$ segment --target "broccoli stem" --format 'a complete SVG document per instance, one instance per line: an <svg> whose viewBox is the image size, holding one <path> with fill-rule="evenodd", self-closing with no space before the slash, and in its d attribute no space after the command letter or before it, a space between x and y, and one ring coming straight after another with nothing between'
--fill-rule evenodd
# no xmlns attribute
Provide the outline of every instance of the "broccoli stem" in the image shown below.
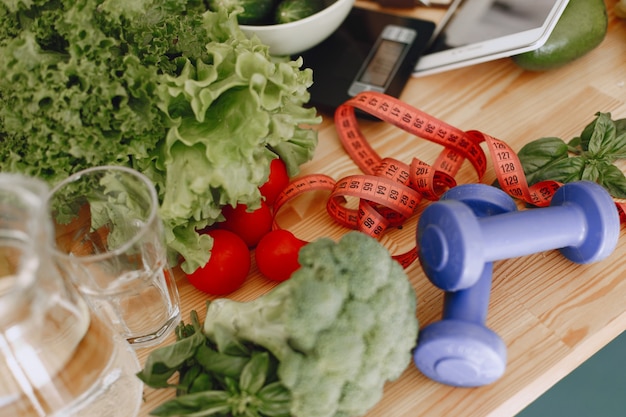
<svg viewBox="0 0 626 417"><path fill-rule="evenodd" d="M217 349L221 351L219 331L223 332L239 341L246 341L262 347L271 352L279 361L285 358L292 349L288 344L289 334L285 325L284 314L290 297L289 280L278 286L268 293L252 301L246 302L240 302L228 299L217 299L208 304L206 318L204 324L204 334L219 345Z"/></svg>

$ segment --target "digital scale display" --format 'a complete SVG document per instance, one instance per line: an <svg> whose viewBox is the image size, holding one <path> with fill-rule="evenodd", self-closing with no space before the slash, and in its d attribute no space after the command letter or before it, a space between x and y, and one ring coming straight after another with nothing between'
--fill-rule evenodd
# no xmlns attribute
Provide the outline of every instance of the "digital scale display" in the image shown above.
<svg viewBox="0 0 626 417"><path fill-rule="evenodd" d="M397 69L399 62L405 54L410 44L403 43L389 39L380 39L372 53L364 63L356 78L350 87L348 94L353 97L362 91L377 91L384 92L389 84L391 78Z"/></svg>
<svg viewBox="0 0 626 417"><path fill-rule="evenodd" d="M309 89L311 96L311 103L320 109L332 111L341 104L362 91L375 91L398 97L412 73L418 59L425 49L435 29L434 22L354 7L346 19L337 31L321 44L302 54L304 67L313 69L313 84Z"/></svg>
<svg viewBox="0 0 626 417"><path fill-rule="evenodd" d="M392 25L388 25L383 30L360 69L348 92L349 96L354 96L360 92L365 91L370 91L385 92L389 86L391 80L397 71L408 50L417 37L417 32L412 29Z"/></svg>
<svg viewBox="0 0 626 417"><path fill-rule="evenodd" d="M357 79L360 82L374 86L383 87L387 84L390 77L399 59L402 55L407 45L395 41L387 40L383 40L379 46L371 60Z"/></svg>

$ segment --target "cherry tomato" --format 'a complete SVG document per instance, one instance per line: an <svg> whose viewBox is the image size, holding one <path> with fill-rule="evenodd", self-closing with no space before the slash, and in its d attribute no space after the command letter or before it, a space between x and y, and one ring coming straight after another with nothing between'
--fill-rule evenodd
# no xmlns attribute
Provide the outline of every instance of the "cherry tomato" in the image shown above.
<svg viewBox="0 0 626 417"><path fill-rule="evenodd" d="M271 160L270 167L270 173L267 182L260 187L259 188L261 195L265 197L265 201L269 206L273 205L278 195L289 183L289 178L285 163L279 158Z"/></svg>
<svg viewBox="0 0 626 417"><path fill-rule="evenodd" d="M239 288L245 280L249 272L251 264L250 252L244 241L234 233L227 230L219 229L214 229L207 232L214 240L210 258L206 265L187 275L189 282L196 288L201 291L214 295L222 295L230 293Z"/></svg>
<svg viewBox="0 0 626 417"><path fill-rule="evenodd" d="M223 208L222 213L226 220L220 224L220 228L228 230L240 236L249 248L256 246L260 239L271 230L273 217L271 210L265 202L261 200L261 206L257 209L251 212L247 211L247 206L243 204L238 204L234 209L231 205Z"/></svg>
<svg viewBox="0 0 626 417"><path fill-rule="evenodd" d="M287 280L300 266L298 259L298 255L299 251L307 242L301 240L294 236L290 231L279 229L270 232L263 237L259 242L255 251L255 259L260 272L266 277L272 280L279 281Z"/></svg>

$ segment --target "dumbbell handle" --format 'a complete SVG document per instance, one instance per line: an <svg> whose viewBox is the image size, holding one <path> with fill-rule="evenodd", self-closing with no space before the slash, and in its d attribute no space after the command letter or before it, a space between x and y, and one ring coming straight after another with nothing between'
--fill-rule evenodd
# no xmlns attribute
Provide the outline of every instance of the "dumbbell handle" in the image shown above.
<svg viewBox="0 0 626 417"><path fill-rule="evenodd" d="M544 251L572 246L578 246L584 239L587 234L587 222L583 212L573 205L565 205L507 213L478 219L482 237L482 242L489 242L484 247L484 260L488 262L523 256Z"/></svg>
<svg viewBox="0 0 626 417"><path fill-rule="evenodd" d="M486 263L483 271L478 281L472 286L466 289L457 291L444 293L443 313L442 320L460 320L477 324L481 326L485 324L487 316L492 283L492 263Z"/></svg>

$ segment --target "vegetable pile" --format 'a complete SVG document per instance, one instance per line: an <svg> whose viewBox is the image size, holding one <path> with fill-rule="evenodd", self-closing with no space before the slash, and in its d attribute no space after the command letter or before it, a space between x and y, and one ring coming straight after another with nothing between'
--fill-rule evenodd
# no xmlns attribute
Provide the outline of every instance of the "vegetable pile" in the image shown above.
<svg viewBox="0 0 626 417"><path fill-rule="evenodd" d="M602 185L615 198L626 198L626 177L619 167L613 164L618 160L626 158L626 119L612 120L610 113L598 112L594 120L585 127L579 136L573 138L567 143L560 138L554 137L545 137L529 142L517 153L523 167L529 186L545 180L552 180L564 183L581 180L588 180Z"/></svg>
<svg viewBox="0 0 626 417"><path fill-rule="evenodd" d="M213 240L210 259L205 265L196 269L193 273L187 274L188 281L197 289L212 295L226 295L240 288L244 283L250 271L252 253L260 274L271 280L282 281L288 279L295 270L299 268L298 257L299 249L307 243L299 239L291 231L280 229L273 229L274 217L274 204L277 197L290 183L284 163L279 159L274 159L270 164L269 180L259 188L264 199L257 209L251 210L244 204L239 204L235 207L225 206L222 213L225 220L199 232L209 234Z"/></svg>
<svg viewBox="0 0 626 417"><path fill-rule="evenodd" d="M169 387L171 378L178 372L177 397L159 406L151 414L161 416L290 416L305 417L362 416L381 399L385 382L399 377L411 362L411 352L417 341L416 299L414 290L402 268L376 240L360 232L351 231L336 243L329 239L319 239L302 247L299 258L301 266L290 278L256 300L244 303L222 298L209 303L203 327L192 313L192 324L178 326L178 342L153 351L138 376L151 388Z"/></svg>
<svg viewBox="0 0 626 417"><path fill-rule="evenodd" d="M161 203L160 212L166 227L166 239L174 265L183 257L182 269L189 273L208 262L212 238L195 232L220 220L223 206L241 203L255 209L262 199L258 188L268 179L270 161L280 156L293 176L301 164L311 159L317 142L317 132L310 127L320 121L314 108L306 108L312 77L311 70L300 70L301 61L273 62L268 54L268 47L243 35L233 14L207 11L202 1L158 0L39 0L27 1L1 0L0 9L0 171L18 172L54 183L83 168L100 165L126 165L147 175L155 183Z"/></svg>

